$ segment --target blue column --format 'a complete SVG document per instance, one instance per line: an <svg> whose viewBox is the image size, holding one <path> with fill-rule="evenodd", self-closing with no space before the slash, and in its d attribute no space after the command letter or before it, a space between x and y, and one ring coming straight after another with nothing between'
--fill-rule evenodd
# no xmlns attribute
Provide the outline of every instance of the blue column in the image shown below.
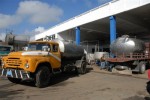
<svg viewBox="0 0 150 100"><path fill-rule="evenodd" d="M79 45L80 45L80 27L76 27L75 30L76 28L76 44Z"/></svg>
<svg viewBox="0 0 150 100"><path fill-rule="evenodd" d="M115 39L116 41L116 17L114 16L110 16L109 20L110 18L110 45Z"/></svg>

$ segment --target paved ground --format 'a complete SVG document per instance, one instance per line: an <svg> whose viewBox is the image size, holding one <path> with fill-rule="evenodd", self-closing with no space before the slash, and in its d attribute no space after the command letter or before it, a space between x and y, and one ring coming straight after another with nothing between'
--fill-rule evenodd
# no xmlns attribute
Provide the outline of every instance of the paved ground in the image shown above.
<svg viewBox="0 0 150 100"><path fill-rule="evenodd" d="M112 72L110 72L106 70L100 70L100 67L95 65L92 66L93 70L91 71L98 72L108 74L113 74L117 75L115 74L120 75L128 75L133 77L138 78L148 79L147 72L147 70L144 74L140 74L136 72L132 72L130 69L130 71L128 70L118 71L114 69L113 68Z"/></svg>
<svg viewBox="0 0 150 100"><path fill-rule="evenodd" d="M39 88L34 87L33 83L27 82L29 83L15 84L11 83L6 79L1 79L0 82L0 100L150 100L149 94L147 93L145 89L147 80L146 78L137 78L130 76L123 76L112 74L108 74L104 72L98 71L100 70L94 68L94 70L90 70L87 74L78 76L75 74L59 74L54 77L48 87L39 89Z"/></svg>

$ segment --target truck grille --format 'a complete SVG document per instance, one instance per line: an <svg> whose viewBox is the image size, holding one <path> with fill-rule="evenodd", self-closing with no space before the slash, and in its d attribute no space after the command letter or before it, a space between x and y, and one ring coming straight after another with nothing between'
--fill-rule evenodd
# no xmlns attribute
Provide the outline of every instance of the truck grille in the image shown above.
<svg viewBox="0 0 150 100"><path fill-rule="evenodd" d="M18 67L22 64L22 61L18 58L9 58L6 60L6 64L11 67L11 66L15 66Z"/></svg>

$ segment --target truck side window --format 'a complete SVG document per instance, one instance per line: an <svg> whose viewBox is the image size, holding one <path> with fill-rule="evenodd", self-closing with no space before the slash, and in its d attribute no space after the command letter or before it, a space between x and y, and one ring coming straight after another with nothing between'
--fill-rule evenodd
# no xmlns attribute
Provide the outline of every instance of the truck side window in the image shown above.
<svg viewBox="0 0 150 100"><path fill-rule="evenodd" d="M55 52L58 52L58 45L53 45L52 47L54 48L52 49L54 53Z"/></svg>

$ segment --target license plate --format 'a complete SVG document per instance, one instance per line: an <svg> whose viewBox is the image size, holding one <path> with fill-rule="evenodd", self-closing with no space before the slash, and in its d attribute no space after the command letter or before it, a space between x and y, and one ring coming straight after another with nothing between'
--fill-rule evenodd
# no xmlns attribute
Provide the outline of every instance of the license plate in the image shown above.
<svg viewBox="0 0 150 100"><path fill-rule="evenodd" d="M12 71L11 70L7 70L6 76L12 76Z"/></svg>

